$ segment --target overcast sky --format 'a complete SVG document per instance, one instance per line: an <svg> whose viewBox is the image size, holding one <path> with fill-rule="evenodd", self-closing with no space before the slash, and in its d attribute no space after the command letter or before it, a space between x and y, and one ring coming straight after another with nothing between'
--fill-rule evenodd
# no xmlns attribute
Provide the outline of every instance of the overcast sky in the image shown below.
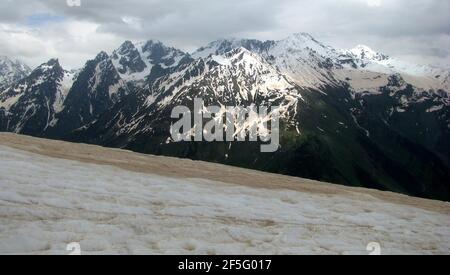
<svg viewBox="0 0 450 275"><path fill-rule="evenodd" d="M93 58L100 50L110 52L127 39L135 41L157 39L186 51L191 51L211 41L221 38L236 38L281 39L292 33L307 32L329 45L342 48L350 48L359 44L365 44L378 51L413 62L450 67L450 0L235 0L32 0L0 0L0 54L22 59L31 65L35 66L53 57L58 57L66 69L81 67L87 59ZM76 6L77 1L81 2L81 6Z"/></svg>

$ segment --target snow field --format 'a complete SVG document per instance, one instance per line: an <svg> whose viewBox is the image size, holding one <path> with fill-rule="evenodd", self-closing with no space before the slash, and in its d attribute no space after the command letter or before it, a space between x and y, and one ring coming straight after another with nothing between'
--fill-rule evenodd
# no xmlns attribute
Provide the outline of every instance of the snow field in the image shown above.
<svg viewBox="0 0 450 275"><path fill-rule="evenodd" d="M427 211L413 207L389 203L370 197L351 198L340 196L303 193L297 191L254 188L199 179L179 179L132 172L109 166L103 166L47 157L0 146L0 254L68 254L65 247L72 242L79 242L83 254L324 254L368 254L365 247L371 242L381 243L381 254L450 254L450 215Z"/></svg>

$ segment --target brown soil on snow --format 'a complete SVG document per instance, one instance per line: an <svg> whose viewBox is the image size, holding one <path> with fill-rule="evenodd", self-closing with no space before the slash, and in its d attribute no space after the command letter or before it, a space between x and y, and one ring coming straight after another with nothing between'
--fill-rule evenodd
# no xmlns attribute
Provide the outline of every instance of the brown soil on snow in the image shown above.
<svg viewBox="0 0 450 275"><path fill-rule="evenodd" d="M361 188L346 187L327 183L245 169L205 162L140 154L124 150L106 148L97 146L42 139L8 133L0 133L0 146L4 146L46 156L101 165L108 165L135 172L146 173L178 178L195 178L248 186L256 188L285 189L320 194L328 196L340 195L369 202L377 199L392 203L412 206L439 213L450 214L450 203L436 201L410 197L404 195Z"/></svg>

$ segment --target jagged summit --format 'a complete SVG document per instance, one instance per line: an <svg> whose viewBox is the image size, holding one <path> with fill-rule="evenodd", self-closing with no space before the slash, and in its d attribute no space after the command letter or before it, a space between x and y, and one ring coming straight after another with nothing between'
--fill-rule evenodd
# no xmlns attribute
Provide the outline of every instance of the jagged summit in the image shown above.
<svg viewBox="0 0 450 275"><path fill-rule="evenodd" d="M252 52L244 47L240 46L242 47L238 47L230 51L223 54L223 56L227 57L231 59L238 59L236 58L242 59L248 57L246 58L251 58L262 62L261 57L255 53Z"/></svg>
<svg viewBox="0 0 450 275"><path fill-rule="evenodd" d="M102 51L98 54L97 55L94 60L97 61L101 61L105 60L109 58L109 55L104 51Z"/></svg>
<svg viewBox="0 0 450 275"><path fill-rule="evenodd" d="M191 60L189 55L175 48L167 46L158 40L148 40L134 43L130 41L125 41L118 49L113 52L111 56L113 64L117 69L122 79L133 82L142 87L146 82L150 82L156 78L161 76L180 64Z"/></svg>
<svg viewBox="0 0 450 275"><path fill-rule="evenodd" d="M121 52L127 49L134 48L135 48L135 47L132 41L128 40L126 40L119 48L118 50Z"/></svg>
<svg viewBox="0 0 450 275"><path fill-rule="evenodd" d="M25 78L26 82L30 82L41 83L47 81L57 81L62 78L65 72L65 71L62 67L59 62L59 59L55 58L53 58L48 61L42 64L37 67Z"/></svg>
<svg viewBox="0 0 450 275"><path fill-rule="evenodd" d="M262 41L254 39L242 39L233 38L229 39L221 39L214 41L210 43L206 46L200 48L190 55L195 58L205 58L211 55L218 55L223 54L237 48L242 47L248 50L256 53L260 53L268 50L275 42L273 41Z"/></svg>
<svg viewBox="0 0 450 275"><path fill-rule="evenodd" d="M147 66L142 59L138 49L136 47L131 41L125 41L118 49L113 52L112 57L115 63L115 65L119 73L123 75L143 72L147 67Z"/></svg>
<svg viewBox="0 0 450 275"><path fill-rule="evenodd" d="M148 39L150 40L143 41L136 43L140 46L142 46L142 49L145 51L149 51L156 48L162 49L167 48L172 48L167 46L164 43L158 40L152 39ZM173 47L172 49L174 49Z"/></svg>
<svg viewBox="0 0 450 275"><path fill-rule="evenodd" d="M37 69L46 71L52 69L62 69L62 66L61 66L58 58L51 58L53 59L48 59L50 60L46 62L37 67L35 70L37 70Z"/></svg>

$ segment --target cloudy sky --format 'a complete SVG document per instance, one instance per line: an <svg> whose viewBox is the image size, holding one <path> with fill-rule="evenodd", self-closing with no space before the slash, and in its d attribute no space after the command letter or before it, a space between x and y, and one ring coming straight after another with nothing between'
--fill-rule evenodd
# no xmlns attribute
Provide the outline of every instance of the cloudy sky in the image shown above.
<svg viewBox="0 0 450 275"><path fill-rule="evenodd" d="M236 38L281 39L292 33L307 32L329 45L342 48L349 48L359 44L365 44L381 52L413 62L450 67L450 0L251 0L32 0L0 0L0 54L19 58L34 66L54 57L58 57L65 68L76 68L82 66L86 60L92 58L102 49L110 52L127 39L135 41L151 39L158 39L169 45L190 51L218 38Z"/></svg>

